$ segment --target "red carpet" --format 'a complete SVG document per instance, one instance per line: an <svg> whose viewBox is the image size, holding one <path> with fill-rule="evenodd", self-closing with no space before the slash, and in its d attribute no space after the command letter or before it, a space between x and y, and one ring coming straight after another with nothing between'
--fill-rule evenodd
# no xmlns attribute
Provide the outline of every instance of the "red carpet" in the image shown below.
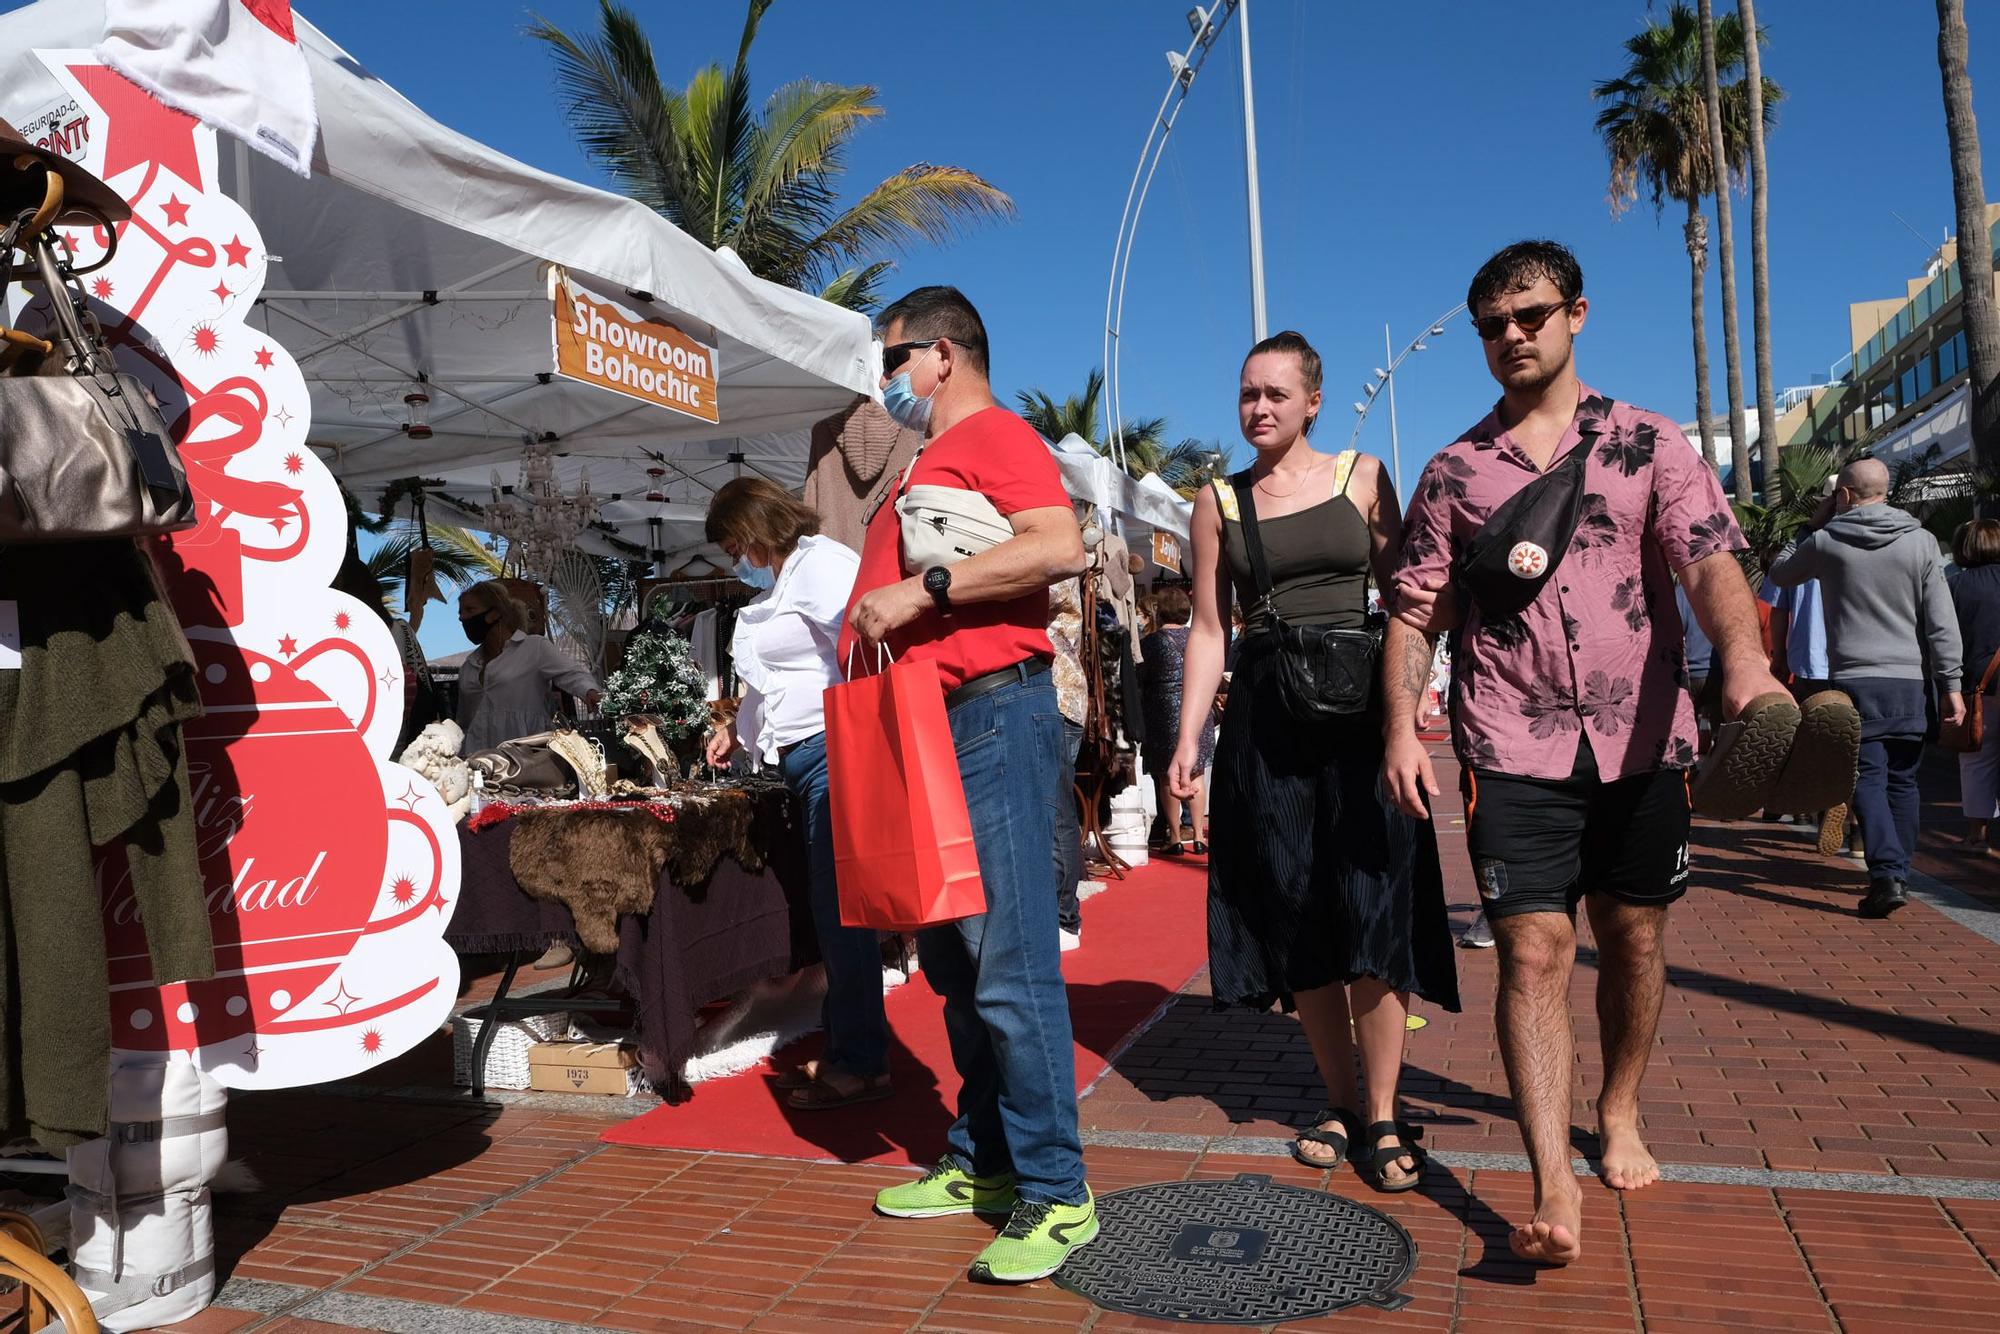
<svg viewBox="0 0 2000 1334"><path fill-rule="evenodd" d="M894 1095L889 1099L832 1110L802 1113L787 1106L769 1066L699 1085L691 1101L662 1107L606 1131L601 1140L610 1144L863 1161L929 1163L941 1154L960 1085L950 1059L940 1001L920 975L887 995ZM1105 1069L1110 1054L1206 964L1206 859L1155 860L1083 903L1083 945L1061 957L1071 1005L1078 1088L1086 1087ZM778 1068L789 1069L817 1053L816 1034L778 1053Z"/></svg>

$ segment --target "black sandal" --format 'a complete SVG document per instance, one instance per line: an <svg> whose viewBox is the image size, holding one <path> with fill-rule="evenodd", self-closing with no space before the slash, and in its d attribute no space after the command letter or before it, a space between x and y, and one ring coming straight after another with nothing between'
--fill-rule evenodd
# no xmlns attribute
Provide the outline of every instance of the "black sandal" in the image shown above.
<svg viewBox="0 0 2000 1334"><path fill-rule="evenodd" d="M1161 855L1169 857L1179 857L1185 854L1186 849L1181 841L1175 840L1160 849Z"/></svg>
<svg viewBox="0 0 2000 1334"><path fill-rule="evenodd" d="M1205 840L1195 840L1188 844L1188 849L1194 856L1207 856L1209 849Z"/></svg>
<svg viewBox="0 0 2000 1334"><path fill-rule="evenodd" d="M1422 1137L1422 1128L1397 1121L1382 1121L1369 1126L1362 1134L1365 1144L1356 1146L1349 1157L1360 1175L1377 1191L1383 1193L1402 1193L1416 1188L1421 1182L1427 1163L1427 1154L1414 1143ZM1405 1177L1392 1181L1387 1178L1388 1168L1407 1155L1415 1166ZM1377 1147L1383 1136L1396 1135L1394 1148Z"/></svg>
<svg viewBox="0 0 2000 1334"><path fill-rule="evenodd" d="M1347 1161L1352 1131L1357 1119L1356 1114L1343 1109L1325 1108L1315 1115L1313 1123L1296 1133L1291 1150L1293 1158L1303 1165L1318 1170L1334 1170ZM1308 1141L1334 1150L1334 1155L1330 1161L1314 1159L1303 1152L1300 1146ZM1320 1129L1321 1125L1329 1121L1338 1123L1339 1129Z"/></svg>

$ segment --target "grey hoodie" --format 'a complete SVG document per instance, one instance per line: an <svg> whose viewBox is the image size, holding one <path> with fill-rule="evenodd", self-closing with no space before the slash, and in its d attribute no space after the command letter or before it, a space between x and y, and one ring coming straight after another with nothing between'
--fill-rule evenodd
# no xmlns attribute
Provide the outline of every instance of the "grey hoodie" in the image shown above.
<svg viewBox="0 0 2000 1334"><path fill-rule="evenodd" d="M1957 690L1962 672L1962 645L1937 543L1912 515L1883 502L1853 506L1785 551L1767 573L1771 581L1786 588L1816 577L1822 581L1830 669L1835 682L1847 678L1924 679L1926 641L1931 676L1942 690Z"/></svg>

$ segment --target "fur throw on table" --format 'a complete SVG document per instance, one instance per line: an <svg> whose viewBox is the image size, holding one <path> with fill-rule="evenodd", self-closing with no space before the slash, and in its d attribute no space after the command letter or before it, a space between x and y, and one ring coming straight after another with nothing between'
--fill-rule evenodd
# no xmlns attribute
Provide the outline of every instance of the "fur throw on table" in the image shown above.
<svg viewBox="0 0 2000 1334"><path fill-rule="evenodd" d="M518 817L509 850L511 868L519 886L532 897L558 902L570 909L581 944L592 953L615 953L618 943L618 918L625 912L644 914L651 908L660 871L666 863L676 829L643 809L616 811L594 809L523 811Z"/></svg>
<svg viewBox="0 0 2000 1334"><path fill-rule="evenodd" d="M616 951L619 914L649 912L662 868L682 890L705 885L726 855L754 874L765 869L771 839L785 837L788 794L774 783L751 788L721 787L678 792L671 806L636 805L626 809L607 809L597 803L586 807L489 807L481 816L511 817L517 825L510 846L510 865L518 885L531 896L564 904L571 911L583 946L596 954Z"/></svg>

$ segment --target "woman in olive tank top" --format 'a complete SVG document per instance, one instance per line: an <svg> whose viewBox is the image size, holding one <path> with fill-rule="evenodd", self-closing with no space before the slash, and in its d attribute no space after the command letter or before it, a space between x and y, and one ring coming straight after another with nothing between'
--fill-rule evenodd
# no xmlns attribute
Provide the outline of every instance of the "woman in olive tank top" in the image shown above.
<svg viewBox="0 0 2000 1334"><path fill-rule="evenodd" d="M1400 555L1400 516L1391 479L1372 456L1315 452L1305 435L1320 407L1320 359L1303 337L1287 331L1254 346L1242 369L1238 416L1257 459L1247 472L1203 490L1193 520L1195 611L1185 656L1183 711L1170 785L1191 791L1201 731L1223 671L1224 626L1233 600L1245 608L1246 624L1211 769L1208 928L1212 991L1217 1005L1296 1009L1330 1094L1330 1107L1299 1133L1293 1155L1308 1166L1329 1168L1348 1158L1378 1190L1413 1189L1424 1171L1414 1129L1399 1122L1396 1109L1409 992L1454 1012L1460 1004L1433 826L1404 816L1385 800L1379 781L1383 752L1380 706L1326 723L1300 722L1278 694L1272 612L1290 626L1364 628L1369 575L1385 587ZM1268 608L1257 593L1240 513L1253 504L1272 585Z"/></svg>

